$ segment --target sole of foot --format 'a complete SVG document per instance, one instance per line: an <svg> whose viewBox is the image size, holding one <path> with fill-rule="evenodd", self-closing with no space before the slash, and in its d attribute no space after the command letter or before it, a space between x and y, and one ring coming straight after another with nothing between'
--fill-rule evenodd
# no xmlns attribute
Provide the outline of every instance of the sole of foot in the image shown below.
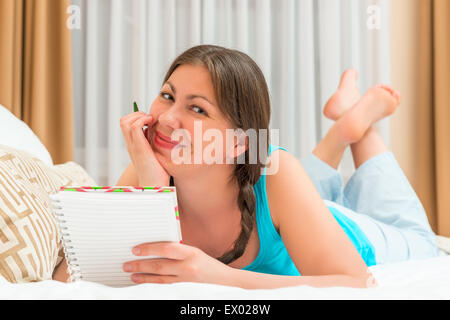
<svg viewBox="0 0 450 320"><path fill-rule="evenodd" d="M365 133L373 124L386 117L391 115L395 111L401 100L400 94L388 85L376 85L367 91L361 99L344 115L337 121L341 137L343 141L349 144L357 142L363 137Z"/></svg>

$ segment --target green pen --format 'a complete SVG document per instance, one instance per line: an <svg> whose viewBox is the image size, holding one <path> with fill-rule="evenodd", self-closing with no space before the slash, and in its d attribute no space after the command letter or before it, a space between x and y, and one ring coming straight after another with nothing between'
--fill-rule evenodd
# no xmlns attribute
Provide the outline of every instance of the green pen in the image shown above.
<svg viewBox="0 0 450 320"><path fill-rule="evenodd" d="M136 102L134 100L133 106L134 112L139 112L139 109ZM143 128L144 131L148 126L146 124Z"/></svg>

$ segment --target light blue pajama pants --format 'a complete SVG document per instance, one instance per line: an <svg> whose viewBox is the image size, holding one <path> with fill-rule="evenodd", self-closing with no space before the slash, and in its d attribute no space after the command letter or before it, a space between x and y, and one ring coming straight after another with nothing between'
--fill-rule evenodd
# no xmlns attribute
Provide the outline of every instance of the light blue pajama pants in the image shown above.
<svg viewBox="0 0 450 320"><path fill-rule="evenodd" d="M431 229L424 208L397 162L392 152L385 152L368 160L357 169L344 187L342 178L339 172L312 154L301 162L327 206L332 206L357 223L375 248L376 260L377 264L382 264L402 261L412 259L420 259L437 256L438 252L435 235Z"/></svg>

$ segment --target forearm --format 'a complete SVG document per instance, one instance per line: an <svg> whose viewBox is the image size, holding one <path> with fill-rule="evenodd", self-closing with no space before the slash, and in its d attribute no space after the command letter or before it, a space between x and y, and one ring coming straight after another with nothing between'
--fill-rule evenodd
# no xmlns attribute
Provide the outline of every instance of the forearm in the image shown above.
<svg viewBox="0 0 450 320"><path fill-rule="evenodd" d="M231 285L240 287L246 289L268 289L293 286L306 285L316 287L332 287L336 286L343 287L366 288L372 286L376 286L376 280L370 275L360 277L344 275L303 276L290 276L266 274L238 269L233 269L230 279Z"/></svg>
<svg viewBox="0 0 450 320"><path fill-rule="evenodd" d="M69 275L67 272L67 265L65 260L63 260L58 266L55 270L53 274L53 280L55 280L63 282L67 282Z"/></svg>
<svg viewBox="0 0 450 320"><path fill-rule="evenodd" d="M130 163L116 184L118 186L134 186L139 185L139 180L133 165Z"/></svg>
<svg viewBox="0 0 450 320"><path fill-rule="evenodd" d="M150 172L146 173L144 172L140 172L140 177L137 173L135 168L131 162L130 164L126 169L116 184L118 186L170 186L170 178L167 174L163 174L155 177Z"/></svg>

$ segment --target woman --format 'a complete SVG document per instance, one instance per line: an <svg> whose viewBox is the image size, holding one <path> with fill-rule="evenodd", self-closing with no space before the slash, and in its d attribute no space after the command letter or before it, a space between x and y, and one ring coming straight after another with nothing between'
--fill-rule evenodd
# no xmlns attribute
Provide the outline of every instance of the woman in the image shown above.
<svg viewBox="0 0 450 320"><path fill-rule="evenodd" d="M306 172L298 161L284 149L264 142L267 137L257 136L263 141L261 149L268 149L270 164L278 163L278 170L272 175L261 175L265 157L256 163L249 163L249 136L222 147L223 159L245 157L245 163L209 164L179 164L172 161L172 151L181 145L171 139L171 133L183 128L192 138L189 147L191 160L195 158L195 139L200 139L207 130L218 130L224 138L227 129L268 129L270 117L269 94L263 74L253 60L243 53L216 46L201 45L187 50L175 60L165 76L161 92L151 106L150 113L136 112L121 119L121 126L132 162L118 181L117 185L170 185L172 180L177 190L183 243L149 243L136 246L132 252L137 256L157 255L162 258L126 262L123 268L136 283L169 283L181 281L212 283L250 288L274 288L293 285L366 287L374 283L366 266L401 259L434 256L437 249L422 206L372 125L393 112L399 102L399 95L388 87L378 86L371 89L360 99L356 84L356 73L352 70L345 73L338 91L327 104L324 113L336 122L305 163ZM357 170L344 191L336 169L345 149L350 144ZM376 193L370 200L358 188L368 184ZM397 189L379 183L394 179L403 189ZM390 198L380 188L393 189L395 201L383 201ZM194 123L201 123L202 136L195 136ZM366 171L372 174L368 179L360 180ZM373 167L390 166L375 173Z"/></svg>

